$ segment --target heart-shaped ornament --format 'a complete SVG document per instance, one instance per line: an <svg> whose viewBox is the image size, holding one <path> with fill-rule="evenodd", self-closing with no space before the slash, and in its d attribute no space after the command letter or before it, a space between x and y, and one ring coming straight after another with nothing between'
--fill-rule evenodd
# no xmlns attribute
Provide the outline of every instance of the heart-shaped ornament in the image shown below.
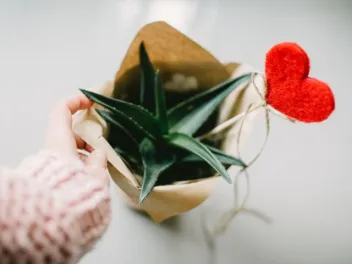
<svg viewBox="0 0 352 264"><path fill-rule="evenodd" d="M284 42L273 46L266 55L265 70L267 85L266 99L269 105L289 117L296 120L307 123L316 122L320 122L328 118L335 108L335 103L334 96L329 86L325 83L314 78L308 77L310 66L309 58L305 51L300 46L295 43Z"/></svg>

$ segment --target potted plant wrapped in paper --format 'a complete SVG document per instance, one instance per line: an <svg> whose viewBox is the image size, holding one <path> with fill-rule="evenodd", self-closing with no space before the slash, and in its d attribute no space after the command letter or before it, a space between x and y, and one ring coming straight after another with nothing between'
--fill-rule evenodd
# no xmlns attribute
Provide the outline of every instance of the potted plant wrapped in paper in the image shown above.
<svg viewBox="0 0 352 264"><path fill-rule="evenodd" d="M234 156L235 135L236 123L220 138L199 138L206 132L211 130L220 123L243 111L252 103L259 99L245 89L250 84L251 74L237 64L223 65L197 44L164 22L156 22L148 25L141 29L131 45L115 79L114 84L109 84L96 91L80 90L95 103L93 108L75 117L74 122L75 132L95 148L103 148L107 153L110 164L109 169L111 176L133 204L148 213L156 222L160 222L172 216L188 211L203 202L209 195L215 186L217 180L221 177L230 183L231 178L227 171L232 166L246 167L245 163Z"/></svg>

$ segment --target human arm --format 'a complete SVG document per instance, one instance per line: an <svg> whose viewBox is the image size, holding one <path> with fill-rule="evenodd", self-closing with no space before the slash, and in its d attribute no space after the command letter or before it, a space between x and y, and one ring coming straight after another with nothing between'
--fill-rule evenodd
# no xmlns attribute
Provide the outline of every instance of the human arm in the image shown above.
<svg viewBox="0 0 352 264"><path fill-rule="evenodd" d="M84 254L88 252L105 231L110 220L110 202L105 154L99 151L93 151L84 162L79 158L77 148L92 151L82 140L76 137L72 131L72 114L91 105L90 101L84 97L78 96L58 104L52 112L45 146L40 152L28 157L15 169L0 168L0 263L76 263Z"/></svg>

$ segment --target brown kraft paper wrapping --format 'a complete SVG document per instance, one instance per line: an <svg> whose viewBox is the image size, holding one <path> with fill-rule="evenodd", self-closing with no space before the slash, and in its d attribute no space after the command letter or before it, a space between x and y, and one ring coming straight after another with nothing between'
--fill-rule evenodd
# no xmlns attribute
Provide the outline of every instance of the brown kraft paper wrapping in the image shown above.
<svg viewBox="0 0 352 264"><path fill-rule="evenodd" d="M247 65L232 63L223 65L219 62L208 52L193 41L164 22L156 22L147 25L140 30L130 46L117 74L114 81L108 82L101 87L91 90L106 96L118 96L132 91L137 84L126 80L135 80L139 78L137 69L139 64L138 53L138 48L141 41L145 43L150 58L155 68L161 68L163 81L169 78L172 72L182 73L187 76L196 76L199 86L209 88L229 78L234 78L245 73L252 72L253 68ZM155 222L159 223L171 217L188 211L199 205L206 200L215 188L218 181L223 179L216 175L212 177L194 181L186 181L164 186L156 186L142 204L138 206L138 200L140 192L140 186L135 177L123 161L115 152L106 139L109 127L94 110L100 106L94 105L91 109L82 111L75 115L73 121L74 132L95 149L103 149L108 157L108 169L114 182L127 196L130 203L135 205L141 210L146 212ZM250 82L237 88L229 95L220 107L218 124L245 111L251 103L260 103L260 98ZM237 155L237 135L241 120L239 120L227 131L221 145L221 149L227 153ZM257 111L249 114L242 128L241 145L250 134L254 118L257 114ZM263 81L256 81L258 87L262 90L264 86Z"/></svg>

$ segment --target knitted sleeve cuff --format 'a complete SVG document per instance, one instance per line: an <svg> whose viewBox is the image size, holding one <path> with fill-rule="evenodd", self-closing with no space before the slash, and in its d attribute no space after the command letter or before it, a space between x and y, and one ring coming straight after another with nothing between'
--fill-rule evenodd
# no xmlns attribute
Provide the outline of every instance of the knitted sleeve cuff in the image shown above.
<svg viewBox="0 0 352 264"><path fill-rule="evenodd" d="M16 170L0 169L0 259L12 263L19 263L23 260L34 263L72 263L77 260L90 249L97 239L104 233L110 220L110 204L109 189L106 183L99 177L90 174L79 159L73 158L69 160L53 152L43 151L37 154L25 159Z"/></svg>

